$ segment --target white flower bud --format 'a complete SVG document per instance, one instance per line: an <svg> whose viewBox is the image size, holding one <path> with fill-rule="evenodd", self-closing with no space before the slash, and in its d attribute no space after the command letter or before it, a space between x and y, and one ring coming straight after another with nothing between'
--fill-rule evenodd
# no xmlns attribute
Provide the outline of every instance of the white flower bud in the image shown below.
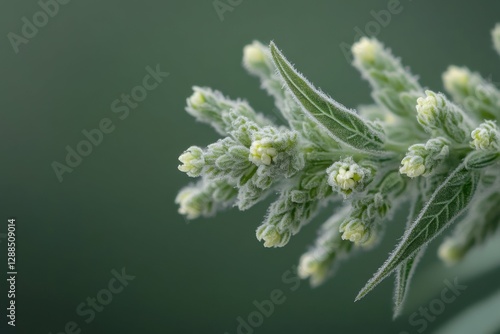
<svg viewBox="0 0 500 334"><path fill-rule="evenodd" d="M310 277L310 282L312 287L316 287L324 282L328 275L328 266L324 262L317 259L313 253L309 252L302 255L299 262L298 272L298 276L303 279Z"/></svg>
<svg viewBox="0 0 500 334"><path fill-rule="evenodd" d="M418 98L416 107L417 111L417 120L427 132L434 133L438 133L444 135L449 138L458 143L464 143L467 139L468 135L472 129L472 123L461 108L451 102L442 94L433 92L429 90L425 92L426 96Z"/></svg>
<svg viewBox="0 0 500 334"><path fill-rule="evenodd" d="M204 95L203 94L200 90L195 90L193 94L188 98L190 105L194 108L198 108L205 103L206 100Z"/></svg>
<svg viewBox="0 0 500 334"><path fill-rule="evenodd" d="M471 136L472 140L470 143L471 147L477 150L498 149L500 136L498 131L498 127L496 125L494 121L487 121L482 123L479 127L472 131Z"/></svg>
<svg viewBox="0 0 500 334"><path fill-rule="evenodd" d="M462 90L467 89L470 79L470 74L471 74L469 70L465 68L454 66L449 66L446 72L444 72L442 77L445 88L449 91L452 92L458 89Z"/></svg>
<svg viewBox="0 0 500 334"><path fill-rule="evenodd" d="M251 145L250 150L249 160L258 166L261 165L270 165L278 153L276 149L272 146L272 140L268 138L264 138L262 139L253 141Z"/></svg>
<svg viewBox="0 0 500 334"><path fill-rule="evenodd" d="M492 31L492 35L494 47L499 54L500 54L500 23L497 23L495 27Z"/></svg>
<svg viewBox="0 0 500 334"><path fill-rule="evenodd" d="M423 174L425 171L424 159L422 157L418 156L407 156L401 162L403 166L401 167L399 171L401 174L405 174L412 178L417 177Z"/></svg>
<svg viewBox="0 0 500 334"><path fill-rule="evenodd" d="M355 58L356 58L363 62L369 63L374 62L377 53L380 47L380 45L376 40L367 38L368 37L363 37L357 42L353 44L352 48L352 52Z"/></svg>
<svg viewBox="0 0 500 334"><path fill-rule="evenodd" d="M264 46L260 43L255 40L253 43L245 46L243 50L243 63L245 67L250 68L263 65L265 63L265 59L266 55Z"/></svg>
<svg viewBox="0 0 500 334"><path fill-rule="evenodd" d="M343 232L342 236L341 236L343 240L348 240L357 244L362 244L369 240L370 235L370 231L364 225L360 219L354 218L356 219L349 219L343 222L340 227L340 232Z"/></svg>
<svg viewBox="0 0 500 334"><path fill-rule="evenodd" d="M271 225L263 224L257 229L256 236L259 241L264 241L264 247L281 247L289 241L290 237L290 233L287 231L281 234L275 226Z"/></svg>
<svg viewBox="0 0 500 334"><path fill-rule="evenodd" d="M363 184L363 181L371 174L369 170L360 166L354 162L352 158L350 157L340 161L336 162L326 170L328 177L328 182L332 187L332 188L341 192L346 196L350 194L354 190L360 189Z"/></svg>
<svg viewBox="0 0 500 334"><path fill-rule="evenodd" d="M433 124L437 115L438 102L434 93L428 91L426 92L427 96L425 97L418 97L417 102L416 109L418 114L417 117L421 124Z"/></svg>
<svg viewBox="0 0 500 334"><path fill-rule="evenodd" d="M198 205L196 205L197 201L193 201L194 196L198 193L198 189L194 187L186 187L180 191L175 200L175 203L180 205L179 206L178 212L183 215L185 215L187 219L194 219L198 217L202 214L202 208Z"/></svg>
<svg viewBox="0 0 500 334"><path fill-rule="evenodd" d="M447 264L451 265L455 264L464 258L465 252L463 247L452 239L446 239L440 246L438 250L438 254L439 258Z"/></svg>
<svg viewBox="0 0 500 334"><path fill-rule="evenodd" d="M179 158L179 161L184 164L178 166L178 169L183 172L187 173L187 175L192 177L196 177L200 175L205 164L205 162L202 149L195 146L193 146L187 149Z"/></svg>

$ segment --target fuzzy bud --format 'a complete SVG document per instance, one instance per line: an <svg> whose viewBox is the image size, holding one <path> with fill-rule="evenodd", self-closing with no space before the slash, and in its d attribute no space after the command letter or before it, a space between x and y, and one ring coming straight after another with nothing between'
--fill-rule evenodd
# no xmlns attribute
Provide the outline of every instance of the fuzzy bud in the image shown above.
<svg viewBox="0 0 500 334"><path fill-rule="evenodd" d="M196 177L200 175L205 164L205 162L202 149L195 146L193 146L187 149L179 158L179 161L184 164L178 166L179 170L186 173L189 177Z"/></svg>
<svg viewBox="0 0 500 334"><path fill-rule="evenodd" d="M440 246L438 250L438 255L440 259L449 265L453 265L462 260L468 250L459 243L455 242L455 240L451 239L446 239Z"/></svg>
<svg viewBox="0 0 500 334"><path fill-rule="evenodd" d="M269 138L264 138L260 140L253 141L251 145L250 150L249 160L258 166L261 165L270 165L278 153L276 149L272 146L272 140Z"/></svg>
<svg viewBox="0 0 500 334"><path fill-rule="evenodd" d="M298 276L303 279L310 278L310 283L313 288L323 283L327 277L330 268L328 261L322 261L317 258L311 251L302 255L299 262L298 272Z"/></svg>
<svg viewBox="0 0 500 334"><path fill-rule="evenodd" d="M442 137L431 138L426 144L417 144L410 146L408 152L401 162L402 165L399 171L401 174L405 174L412 178L422 175L426 176L430 176L434 170L442 161L448 157L449 153L449 141Z"/></svg>
<svg viewBox="0 0 500 334"><path fill-rule="evenodd" d="M349 195L355 190L362 190L365 181L371 174L370 170L355 163L351 156L341 161L336 162L327 169L326 171L328 175L328 182L334 190L337 190L345 196Z"/></svg>
<svg viewBox="0 0 500 334"><path fill-rule="evenodd" d="M285 245L289 241L290 237L290 233L286 230L284 233L280 233L276 227L277 226L263 224L257 229L256 234L258 241L264 241L264 247L281 247Z"/></svg>
<svg viewBox="0 0 500 334"><path fill-rule="evenodd" d="M381 47L380 43L376 40L367 38L368 37L363 37L357 42L352 46L352 52L355 58L360 60L361 62L368 63L374 63L377 53Z"/></svg>
<svg viewBox="0 0 500 334"><path fill-rule="evenodd" d="M500 134L499 133L498 128L494 121L487 121L482 123L479 127L472 131L471 138L473 139L470 143L471 147L477 150L499 149Z"/></svg>
<svg viewBox="0 0 500 334"><path fill-rule="evenodd" d="M354 219L348 219L343 222L340 226L340 232L342 232L342 240L348 240L357 244L363 244L370 239L370 230L366 228L361 220L356 218Z"/></svg>
<svg viewBox="0 0 500 334"><path fill-rule="evenodd" d="M243 50L243 63L246 68L251 69L256 67L260 67L265 66L266 54L266 47L259 42L255 41L253 43L245 46Z"/></svg>

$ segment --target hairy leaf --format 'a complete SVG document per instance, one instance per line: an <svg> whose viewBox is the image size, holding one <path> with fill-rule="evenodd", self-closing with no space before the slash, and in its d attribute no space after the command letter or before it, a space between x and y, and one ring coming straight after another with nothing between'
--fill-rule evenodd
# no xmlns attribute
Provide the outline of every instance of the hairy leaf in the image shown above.
<svg viewBox="0 0 500 334"><path fill-rule="evenodd" d="M479 173L474 171L467 170L462 162L439 187L438 187L424 207L415 221L405 233L401 241L393 252L389 258L361 290L356 298L356 301L362 298L369 292L379 283L388 276L400 265L414 255L419 250L434 238L459 216L466 208L470 202L475 192L479 177Z"/></svg>
<svg viewBox="0 0 500 334"><path fill-rule="evenodd" d="M394 295L394 302L393 319L397 318L402 313L404 304L409 290L411 281L416 268L421 258L425 252L426 248L425 245L416 255L411 257L405 261L397 268Z"/></svg>
<svg viewBox="0 0 500 334"><path fill-rule="evenodd" d="M350 147L363 151L381 151L384 143L384 139L382 134L378 132L358 115L352 111L328 97L323 93L319 91L300 74L294 68L277 48L274 43L271 43L270 48L273 59L283 79L290 91L294 96L297 102L308 116L309 116L320 126L336 140Z"/></svg>
<svg viewBox="0 0 500 334"><path fill-rule="evenodd" d="M420 260L426 249L424 246L416 255L411 257L398 266L396 272L396 276L394 294L394 302L393 319L397 318L402 312L406 298L407 297L413 275ZM409 228L419 212L422 208L423 204L423 194L417 193L416 197L411 206L409 215L407 219L406 228ZM413 189L417 191L419 189Z"/></svg>
<svg viewBox="0 0 500 334"><path fill-rule="evenodd" d="M473 151L467 156L465 160L465 164L468 169L481 169L487 167L496 163L500 157L500 152L490 151Z"/></svg>

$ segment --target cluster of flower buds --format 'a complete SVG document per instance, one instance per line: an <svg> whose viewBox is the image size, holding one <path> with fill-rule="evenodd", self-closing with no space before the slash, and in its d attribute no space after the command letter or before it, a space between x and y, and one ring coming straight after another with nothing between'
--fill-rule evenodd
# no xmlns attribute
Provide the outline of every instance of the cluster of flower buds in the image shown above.
<svg viewBox="0 0 500 334"><path fill-rule="evenodd" d="M354 191L362 191L367 184L368 184L371 177L371 169L363 167L354 162L352 156L336 162L329 167L326 171L328 175L328 182L336 192L341 193L345 198L350 195Z"/></svg>
<svg viewBox="0 0 500 334"><path fill-rule="evenodd" d="M421 175L426 176L430 176L434 172L436 167L440 165L449 155L449 147L450 143L446 138L440 137L430 139L424 144L415 144L410 146L406 155L401 162L402 166L399 170L401 174L405 174L409 177L413 178Z"/></svg>
<svg viewBox="0 0 500 334"><path fill-rule="evenodd" d="M498 127L494 121L488 120L483 123L479 125L479 127L473 130L471 134L472 141L470 143L471 147L477 150L500 150L500 132Z"/></svg>
<svg viewBox="0 0 500 334"><path fill-rule="evenodd" d="M449 100L444 94L423 89L414 75L376 39L364 37L352 46L353 64L370 85L375 104L359 107L359 112L345 107L312 85L284 56L274 43L268 47L256 41L243 49L243 64L249 73L259 78L263 89L274 99L274 105L285 122L278 125L254 110L246 101L229 99L220 92L195 86L192 96L187 99L187 112L199 121L211 125L223 138L205 147L192 146L179 156L179 170L191 177L198 177L199 181L182 189L176 199L180 213L191 219L211 215L233 205L244 211L269 196L276 195L262 223L256 230L256 237L266 247L283 247L326 206L333 204L336 213L321 226L320 233L313 246L301 257L298 274L316 287L331 275L339 262L354 250L371 248L381 240L387 222L392 219L395 209L409 202L411 209L406 224L406 232L388 259L357 297L362 297L383 279L396 272L396 309L400 310L412 274L428 243L459 217L464 217L454 233L440 248L439 256L447 262L459 260L474 246L481 244L499 225L499 191L500 131L496 122L500 120L500 93L494 85L468 69L450 66L443 76L444 86L451 96ZM492 31L495 48L500 52L500 24ZM464 215L469 206L474 208Z"/></svg>

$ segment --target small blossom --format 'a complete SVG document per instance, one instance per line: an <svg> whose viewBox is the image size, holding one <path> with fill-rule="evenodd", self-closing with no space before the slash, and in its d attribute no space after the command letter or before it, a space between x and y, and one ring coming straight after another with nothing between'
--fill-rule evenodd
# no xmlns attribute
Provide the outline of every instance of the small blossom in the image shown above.
<svg viewBox="0 0 500 334"><path fill-rule="evenodd" d="M426 169L424 164L424 160L422 157L418 156L407 156L401 162L403 166L401 167L399 171L401 174L405 174L412 178L417 177L423 174L425 174L424 173Z"/></svg>
<svg viewBox="0 0 500 334"><path fill-rule="evenodd" d="M495 27L492 31L492 35L494 47L495 47L496 51L500 54L500 23L497 23Z"/></svg>
<svg viewBox="0 0 500 334"><path fill-rule="evenodd" d="M343 232L342 236L341 236L343 240L348 240L357 244L361 244L365 242L369 239L370 233L368 229L364 225L360 219L348 219L341 224L340 228L340 232Z"/></svg>
<svg viewBox="0 0 500 334"><path fill-rule="evenodd" d="M352 51L355 57L359 59L363 62L369 63L374 62L377 52L380 47L379 43L377 41L364 37L352 46Z"/></svg>
<svg viewBox="0 0 500 334"><path fill-rule="evenodd" d="M493 148L498 148L499 135L498 128L495 123L496 122L491 121L487 121L482 123L479 127L472 131L471 136L472 140L470 143L471 147L477 150L485 150Z"/></svg>
<svg viewBox="0 0 500 334"><path fill-rule="evenodd" d="M275 226L271 225L261 225L257 230L256 234L258 241L264 241L264 247L280 247L287 243L290 238L290 233L285 231L282 235Z"/></svg>
<svg viewBox="0 0 500 334"><path fill-rule="evenodd" d="M449 148L450 142L446 139L442 137L437 137L429 140L424 144L416 144L409 147L408 152L401 162L402 166L400 168L399 172L413 178L421 175L430 176L436 167L444 161L449 156Z"/></svg>
<svg viewBox="0 0 500 334"><path fill-rule="evenodd" d="M189 102L193 108L198 108L205 103L206 100L204 95L203 94L200 90L195 90L193 94L189 97Z"/></svg>
<svg viewBox="0 0 500 334"><path fill-rule="evenodd" d="M299 262L298 272L298 276L303 279L310 277L310 282L312 287L316 287L324 282L328 275L329 266L325 261L321 261L311 253L309 252L302 255Z"/></svg>
<svg viewBox="0 0 500 334"><path fill-rule="evenodd" d="M267 138L263 138L265 139L257 140L253 141L251 145L250 150L249 160L258 166L261 165L270 165L278 153L276 149L272 145L272 141Z"/></svg>
<svg viewBox="0 0 500 334"><path fill-rule="evenodd" d="M369 170L360 166L354 162L352 158L348 158L341 161L335 163L327 169L328 179L328 183L335 189L341 192L345 195L349 195L354 189L359 189L363 182L366 177L370 174Z"/></svg>
<svg viewBox="0 0 500 334"><path fill-rule="evenodd" d="M245 46L243 50L243 64L248 68L253 68L251 67L262 65L265 61L266 56L264 52L264 47L261 43L257 42L253 42L253 43Z"/></svg>
<svg viewBox="0 0 500 334"><path fill-rule="evenodd" d="M470 72L468 69L455 66L450 66L447 70L443 75L443 80L445 88L449 91L453 91L457 88L462 90L466 89L469 83L470 79Z"/></svg>
<svg viewBox="0 0 500 334"><path fill-rule="evenodd" d="M193 200L198 193L198 189L194 187L186 187L180 191L175 200L175 203L180 205L179 206L178 212L183 215L185 215L187 219L193 219L197 218L202 214L202 210L195 200Z"/></svg>
<svg viewBox="0 0 500 334"><path fill-rule="evenodd" d="M417 109L418 117L417 115L419 121L424 124L430 124L434 123L437 116L438 110L437 111L438 106L438 102L435 95L431 92L426 92L427 96L425 98L420 96L417 100L416 111Z"/></svg>
<svg viewBox="0 0 500 334"><path fill-rule="evenodd" d="M439 246L438 253L439 258L447 264L452 265L458 262L464 258L466 249L458 243L452 239L448 239Z"/></svg>
<svg viewBox="0 0 500 334"><path fill-rule="evenodd" d="M205 161L203 156L203 152L201 148L194 146L192 146L179 157L179 161L184 164L178 166L178 169L183 172L187 173L188 176L195 177L199 176L205 164Z"/></svg>

